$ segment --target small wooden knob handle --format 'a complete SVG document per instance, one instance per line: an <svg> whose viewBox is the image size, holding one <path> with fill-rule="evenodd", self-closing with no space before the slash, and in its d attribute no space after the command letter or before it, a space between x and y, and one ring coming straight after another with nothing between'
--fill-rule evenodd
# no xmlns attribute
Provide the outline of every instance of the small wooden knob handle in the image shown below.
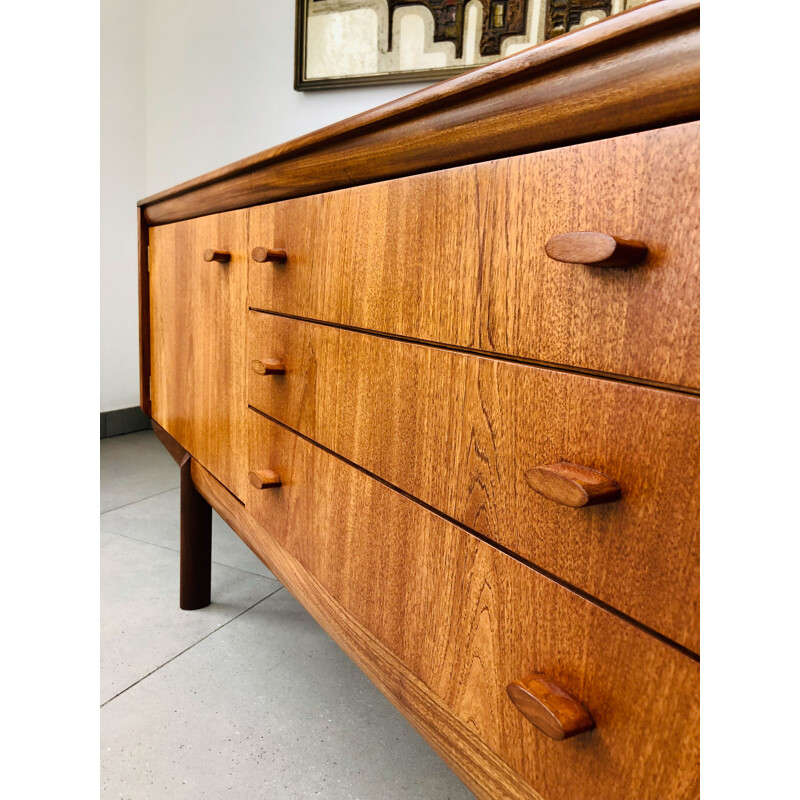
<svg viewBox="0 0 800 800"><path fill-rule="evenodd" d="M207 249L204 253L204 260L207 262L212 262L225 263L229 262L231 258L231 253L224 251L220 251L212 249Z"/></svg>
<svg viewBox="0 0 800 800"><path fill-rule="evenodd" d="M285 365L280 359L274 358L265 358L263 359L256 359L251 362L252 369L259 375L270 375L285 374Z"/></svg>
<svg viewBox="0 0 800 800"><path fill-rule="evenodd" d="M262 263L270 262L279 263L285 263L287 260L287 254L285 250L277 249L269 249L261 247L257 247L252 250L251 256L254 261Z"/></svg>
<svg viewBox="0 0 800 800"><path fill-rule="evenodd" d="M527 471L524 476L530 487L548 499L560 504L576 508L616 501L620 496L620 487L613 479L591 468L566 462L540 466Z"/></svg>
<svg viewBox="0 0 800 800"><path fill-rule="evenodd" d="M519 681L514 681L507 686L507 693L510 699L524 716L534 725L547 735L556 740L563 740L595 728L592 717L582 704L559 685L541 673L534 673Z"/></svg>
<svg viewBox="0 0 800 800"><path fill-rule="evenodd" d="M545 251L549 257L560 262L591 265L601 267L622 267L635 265L644 260L648 251L647 246L638 241L623 239L609 234L594 232L570 232L555 235L545 244Z"/></svg>
<svg viewBox="0 0 800 800"><path fill-rule="evenodd" d="M248 476L251 483L256 489L272 488L281 486L281 479L276 471L268 469L263 470L250 471Z"/></svg>

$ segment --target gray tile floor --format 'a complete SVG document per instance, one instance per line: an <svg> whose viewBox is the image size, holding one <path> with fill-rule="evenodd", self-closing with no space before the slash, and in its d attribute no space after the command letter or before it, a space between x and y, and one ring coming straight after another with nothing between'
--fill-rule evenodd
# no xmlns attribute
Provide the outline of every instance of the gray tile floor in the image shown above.
<svg viewBox="0 0 800 800"><path fill-rule="evenodd" d="M184 612L178 608L178 567L179 477L178 468L150 430L101 441L101 760L102 797L141 800L214 798L295 800L301 798L380 800L407 798L464 800L473 797L402 717L215 513L213 534L212 605L200 611Z"/></svg>

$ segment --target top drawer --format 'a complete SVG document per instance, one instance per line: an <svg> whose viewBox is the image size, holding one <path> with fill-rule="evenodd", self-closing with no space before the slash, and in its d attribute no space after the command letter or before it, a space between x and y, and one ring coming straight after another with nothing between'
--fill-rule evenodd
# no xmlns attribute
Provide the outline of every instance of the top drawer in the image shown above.
<svg viewBox="0 0 800 800"><path fill-rule="evenodd" d="M280 202L250 210L250 247L285 250L286 263L250 261L249 306L411 338L692 388L699 388L699 299L698 180L699 122ZM544 245L557 234L590 230L642 242L649 248L645 260L634 267L604 267L559 262L548 257Z"/></svg>

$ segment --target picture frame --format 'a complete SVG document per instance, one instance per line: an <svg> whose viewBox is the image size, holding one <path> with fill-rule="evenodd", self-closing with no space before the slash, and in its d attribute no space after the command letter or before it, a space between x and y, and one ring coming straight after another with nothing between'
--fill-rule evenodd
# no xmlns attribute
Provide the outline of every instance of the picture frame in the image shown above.
<svg viewBox="0 0 800 800"><path fill-rule="evenodd" d="M355 86L444 80L533 46L545 40L641 4L645 0L296 0L294 89L298 91Z"/></svg>

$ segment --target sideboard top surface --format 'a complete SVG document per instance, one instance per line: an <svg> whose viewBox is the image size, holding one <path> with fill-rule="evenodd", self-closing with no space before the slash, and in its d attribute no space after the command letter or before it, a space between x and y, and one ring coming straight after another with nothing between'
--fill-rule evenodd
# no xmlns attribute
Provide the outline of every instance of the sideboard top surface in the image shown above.
<svg viewBox="0 0 800 800"><path fill-rule="evenodd" d="M657 0L412 94L274 147L139 201L145 225L156 225L341 188L683 122L699 118L699 3L695 0Z"/></svg>

